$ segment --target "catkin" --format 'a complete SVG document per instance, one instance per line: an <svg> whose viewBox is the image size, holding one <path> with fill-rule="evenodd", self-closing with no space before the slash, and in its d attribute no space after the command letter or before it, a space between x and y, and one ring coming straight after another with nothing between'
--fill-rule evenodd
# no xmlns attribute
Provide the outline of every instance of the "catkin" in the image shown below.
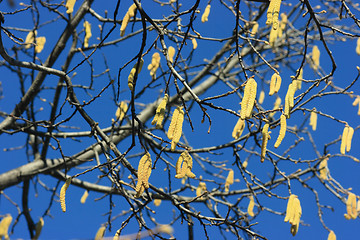
<svg viewBox="0 0 360 240"><path fill-rule="evenodd" d="M158 106L156 110L156 112L154 118L151 123L153 125L157 124L156 125L157 130L158 129L162 128L162 125L165 114L166 107L168 100L169 97L168 94L165 94L164 97Z"/></svg>
<svg viewBox="0 0 360 240"><path fill-rule="evenodd" d="M197 197L201 195L208 190L206 188L206 183L204 182L199 182L199 184L196 190L196 195Z"/></svg>
<svg viewBox="0 0 360 240"><path fill-rule="evenodd" d="M251 114L255 101L257 89L257 84L254 78L249 78L245 86L244 93L244 95L241 104L241 114L240 112L241 119L250 118Z"/></svg>
<svg viewBox="0 0 360 240"><path fill-rule="evenodd" d="M296 84L297 88L296 86L296 90L300 90L302 86L303 73L303 69L301 67L300 72L298 78L294 80Z"/></svg>
<svg viewBox="0 0 360 240"><path fill-rule="evenodd" d="M98 230L95 236L94 240L102 240L105 233L106 228L105 226L101 226Z"/></svg>
<svg viewBox="0 0 360 240"><path fill-rule="evenodd" d="M91 30L91 24L87 21L85 21L83 27L84 25L85 31L84 46L86 49L89 45L89 39L90 39L92 35Z"/></svg>
<svg viewBox="0 0 360 240"><path fill-rule="evenodd" d="M324 159L320 162L319 166L320 178L324 180L328 180L328 176L329 172L328 167L328 160L329 158L328 157Z"/></svg>
<svg viewBox="0 0 360 240"><path fill-rule="evenodd" d="M86 201L89 194L88 190L85 190L80 200L80 201L83 205Z"/></svg>
<svg viewBox="0 0 360 240"><path fill-rule="evenodd" d="M275 148L279 147L281 143L284 138L285 137L287 124L286 123L286 118L284 114L282 114L280 118L280 129L278 137L274 145Z"/></svg>
<svg viewBox="0 0 360 240"><path fill-rule="evenodd" d="M35 236L31 239L33 240L37 240L39 237L41 233L42 229L44 225L44 221L42 217L38 220L40 221L36 224L35 231Z"/></svg>
<svg viewBox="0 0 360 240"><path fill-rule="evenodd" d="M275 43L278 35L278 30L276 30L272 28L271 27L269 38L269 43L272 48L274 48L275 47Z"/></svg>
<svg viewBox="0 0 360 240"><path fill-rule="evenodd" d="M262 131L262 138L261 155L261 162L264 162L265 158L267 145L268 141L270 138L269 132L268 131L269 127L269 123L266 123L263 128Z"/></svg>
<svg viewBox="0 0 360 240"><path fill-rule="evenodd" d="M195 174L191 172L193 164L193 162L192 158L189 153L186 150L182 152L176 164L176 173L175 178L183 178L186 176L191 178L195 178Z"/></svg>
<svg viewBox="0 0 360 240"><path fill-rule="evenodd" d="M255 215L253 211L254 205L255 205L254 198L255 197L251 196L248 198L250 199L247 210L248 215L252 217Z"/></svg>
<svg viewBox="0 0 360 240"><path fill-rule="evenodd" d="M76 0L67 0L65 7L67 8L67 9L66 13L69 14L73 12L73 10Z"/></svg>
<svg viewBox="0 0 360 240"><path fill-rule="evenodd" d="M357 40L356 52L359 56L360 54L360 36Z"/></svg>
<svg viewBox="0 0 360 240"><path fill-rule="evenodd" d="M122 101L117 109L116 113L115 116L116 114L116 119L118 119L120 121L124 118L126 113L128 109L128 106L126 102L124 101Z"/></svg>
<svg viewBox="0 0 360 240"><path fill-rule="evenodd" d="M148 180L151 174L152 168L152 163L151 156L149 152L145 152L147 153L140 159L138 167L138 181L136 187L136 198L139 198L145 190L149 188L149 184Z"/></svg>
<svg viewBox="0 0 360 240"><path fill-rule="evenodd" d="M347 124L344 128L342 135L341 141L340 152L341 154L345 154L345 149L347 153L348 152L351 150L351 144L354 131L354 129L348 125Z"/></svg>
<svg viewBox="0 0 360 240"><path fill-rule="evenodd" d="M153 202L156 207L160 206L160 205L162 201L161 199L154 199Z"/></svg>
<svg viewBox="0 0 360 240"><path fill-rule="evenodd" d="M347 217L346 215L345 218L354 219L356 219L358 214L357 212L356 195L350 192L349 192L347 201L346 202Z"/></svg>
<svg viewBox="0 0 360 240"><path fill-rule="evenodd" d="M245 120L244 120L240 118L239 118L234 128L232 133L232 137L235 139L238 139L241 135L245 127Z"/></svg>
<svg viewBox="0 0 360 240"><path fill-rule="evenodd" d="M281 98L279 97L277 97L276 101L275 99L273 110L279 109L279 108L281 104ZM275 114L277 111L272 111L274 112L269 113L269 117L272 118Z"/></svg>
<svg viewBox="0 0 360 240"><path fill-rule="evenodd" d="M211 6L209 3L206 7L204 12L201 18L201 20L203 23L208 21L208 17L210 13L210 10Z"/></svg>
<svg viewBox="0 0 360 240"><path fill-rule="evenodd" d="M65 198L66 192L71 182L71 177L69 178L67 178L60 191L60 198L61 208L63 212L66 212L66 207Z"/></svg>
<svg viewBox="0 0 360 240"><path fill-rule="evenodd" d="M290 118L290 110L294 105L294 98L295 92L297 88L297 86L295 82L291 82L288 87L288 90L286 95L285 98L284 115L285 113L286 118Z"/></svg>
<svg viewBox="0 0 360 240"><path fill-rule="evenodd" d="M312 50L312 54L313 68L315 70L317 70L320 64L320 51L317 45L314 45Z"/></svg>
<svg viewBox="0 0 360 240"><path fill-rule="evenodd" d="M175 48L171 46L168 48L168 56L171 63L173 63L173 59L175 54Z"/></svg>
<svg viewBox="0 0 360 240"><path fill-rule="evenodd" d="M359 104L360 102L360 96L357 96L352 104L352 106L355 106Z"/></svg>
<svg viewBox="0 0 360 240"><path fill-rule="evenodd" d="M265 96L265 92L262 90L259 95L258 103L261 104L263 104Z"/></svg>
<svg viewBox="0 0 360 240"><path fill-rule="evenodd" d="M156 52L152 55L152 59L151 62L148 66L147 69L150 70L150 76L153 76L151 77L156 78L156 72L160 65L160 60L161 58L159 53L157 52Z"/></svg>
<svg viewBox="0 0 360 240"><path fill-rule="evenodd" d="M137 8L135 3L133 3L129 8L122 21L122 23L120 29L120 35L121 37L124 36L126 28L130 19L130 17L134 17L135 16L135 12L136 8Z"/></svg>
<svg viewBox="0 0 360 240"><path fill-rule="evenodd" d="M272 0L271 2L270 0L269 6L267 12L267 16L266 25L269 25L273 23L273 14L275 3L275 1L279 1L277 0Z"/></svg>
<svg viewBox="0 0 360 240"><path fill-rule="evenodd" d="M297 196L293 194L291 194L289 198L286 211L286 215L284 220L285 222L289 222L291 225L290 231L294 237L298 231L300 220L302 213L300 202Z"/></svg>
<svg viewBox="0 0 360 240"><path fill-rule="evenodd" d="M5 239L9 239L8 232L8 230L12 221L12 216L9 214L8 214L1 220L0 225L0 236L1 240L4 236Z"/></svg>
<svg viewBox="0 0 360 240"><path fill-rule="evenodd" d="M285 30L288 19L286 14L285 13L281 13L280 17L281 15L280 27L278 33L278 37L281 38L283 34L284 29Z"/></svg>
<svg viewBox="0 0 360 240"><path fill-rule="evenodd" d="M36 34L37 36L37 32L35 29L34 31L30 31L27 35L25 41L25 49L29 49L31 47L35 40Z"/></svg>
<svg viewBox="0 0 360 240"><path fill-rule="evenodd" d="M314 111L311 112L310 117L310 126L312 126L312 130L315 131L317 127L317 113L315 112L316 110L314 107Z"/></svg>
<svg viewBox="0 0 360 240"><path fill-rule="evenodd" d="M178 107L174 110L172 118L168 131L167 135L170 140L172 140L171 145L171 150L174 151L178 142L179 142L182 132L182 127L184 119L184 112L182 109L182 107Z"/></svg>
<svg viewBox="0 0 360 240"><path fill-rule="evenodd" d="M294 211L293 202L294 204L294 200L297 196L293 194L291 194L288 200L286 212L286 216L285 217L284 222L288 222L292 217L294 214L293 209Z"/></svg>
<svg viewBox="0 0 360 240"><path fill-rule="evenodd" d="M281 84L282 80L280 75L276 73L274 73L271 78L270 85L270 89L269 94L270 96L278 92L281 86Z"/></svg>
<svg viewBox="0 0 360 240"><path fill-rule="evenodd" d="M229 189L230 185L234 183L234 171L231 169L228 174L225 182L225 192L229 192Z"/></svg>
<svg viewBox="0 0 360 240"><path fill-rule="evenodd" d="M193 47L193 51L194 50L196 49L198 45L196 39L195 38L191 38L192 43Z"/></svg>
<svg viewBox="0 0 360 240"><path fill-rule="evenodd" d="M138 61L133 67L130 72L129 76L128 77L128 86L131 91L133 91L134 79L136 71L138 65ZM139 63L140 65L139 64L138 74L140 73L144 62L142 58L141 58Z"/></svg>
<svg viewBox="0 0 360 240"><path fill-rule="evenodd" d="M255 22L250 33L250 36L253 37L255 36L258 30L259 26L258 22Z"/></svg>
<svg viewBox="0 0 360 240"><path fill-rule="evenodd" d="M327 240L336 240L336 236L334 232L331 230L329 233Z"/></svg>
<svg viewBox="0 0 360 240"><path fill-rule="evenodd" d="M46 42L46 38L44 37L37 37L36 40L35 52L38 53L40 53L43 49Z"/></svg>
<svg viewBox="0 0 360 240"><path fill-rule="evenodd" d="M347 138L346 145L346 152L349 152L351 149L351 144L354 131L354 129L353 128L349 126Z"/></svg>

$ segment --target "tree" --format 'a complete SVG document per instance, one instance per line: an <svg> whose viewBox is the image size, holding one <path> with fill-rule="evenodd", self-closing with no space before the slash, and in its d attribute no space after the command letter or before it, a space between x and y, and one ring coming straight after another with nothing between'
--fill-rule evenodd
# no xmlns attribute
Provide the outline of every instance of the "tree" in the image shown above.
<svg viewBox="0 0 360 240"><path fill-rule="evenodd" d="M156 239L182 238L197 239L258 239L289 238L291 234L304 238L314 235L324 239L334 233L340 238L356 232L343 229L343 225L357 224L359 191L356 185L359 150L350 147L357 146L358 127L358 117L354 106L360 107L360 95L356 88L360 70L355 63L360 52L360 34L359 4L350 0L316 1L203 1L85 1L30 1L23 3L8 1L9 5L2 4L0 47L2 77L0 134L3 147L0 183L3 224L13 216L9 230L0 228L4 235L26 237L25 228L31 238L38 238L37 226L44 226L42 237L93 237L100 226L98 235L143 238L150 235ZM281 232L274 233L274 223Z"/></svg>

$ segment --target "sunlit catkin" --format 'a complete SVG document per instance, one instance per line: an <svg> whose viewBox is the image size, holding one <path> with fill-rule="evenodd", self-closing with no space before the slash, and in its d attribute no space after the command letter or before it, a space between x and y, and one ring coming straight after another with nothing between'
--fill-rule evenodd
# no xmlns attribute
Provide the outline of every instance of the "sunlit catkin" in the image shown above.
<svg viewBox="0 0 360 240"><path fill-rule="evenodd" d="M347 153L348 152L349 152L351 148L351 144L354 131L354 129L348 125L346 125L343 130L341 141L340 152L341 154L345 154L345 149Z"/></svg>
<svg viewBox="0 0 360 240"><path fill-rule="evenodd" d="M328 157L327 157L321 161L319 165L320 178L324 180L328 180L328 176L329 172L328 167Z"/></svg>
<svg viewBox="0 0 360 240"><path fill-rule="evenodd" d="M312 130L315 131L317 127L317 113L314 111L316 111L315 107L314 110L311 112L310 117L310 126L312 126Z"/></svg>
<svg viewBox="0 0 360 240"><path fill-rule="evenodd" d="M271 27L269 38L269 43L272 48L276 47L275 46L275 44L278 34L278 29L276 30L272 28Z"/></svg>
<svg viewBox="0 0 360 240"><path fill-rule="evenodd" d="M273 0L275 1L270 1L269 6L267 12L267 16L266 25L271 25L273 22L273 15L275 4L276 1L279 1L277 0Z"/></svg>
<svg viewBox="0 0 360 240"><path fill-rule="evenodd" d="M65 182L61 188L60 193L60 198L61 208L63 212L66 212L66 207L65 198L66 192L71 182L71 178L67 178Z"/></svg>
<svg viewBox="0 0 360 240"><path fill-rule="evenodd" d="M300 90L302 86L303 73L303 69L301 67L300 72L298 78L294 80L296 83L296 90Z"/></svg>
<svg viewBox="0 0 360 240"><path fill-rule="evenodd" d="M317 70L320 64L320 51L317 45L314 45L312 51L312 57L313 65L312 65L314 70Z"/></svg>
<svg viewBox="0 0 360 240"><path fill-rule="evenodd" d="M277 97L276 101L275 99L273 110L279 109L279 108L281 104L281 98L279 97ZM276 112L277 111L272 111L274 112L269 113L269 116L270 118L274 116Z"/></svg>
<svg viewBox="0 0 360 240"><path fill-rule="evenodd" d="M278 37L281 38L283 34L284 29L285 30L288 19L287 20L287 15L285 13L281 13L280 17L281 15L280 27L278 31Z"/></svg>
<svg viewBox="0 0 360 240"><path fill-rule="evenodd" d="M44 225L44 221L42 217L41 217L37 223L35 229L35 236L31 239L33 240L37 240L39 237L41 233L42 229Z"/></svg>
<svg viewBox="0 0 360 240"><path fill-rule="evenodd" d="M173 59L175 54L175 48L171 46L168 48L168 56L171 63L173 63Z"/></svg>
<svg viewBox="0 0 360 240"><path fill-rule="evenodd" d="M165 114L166 107L168 100L169 97L168 94L165 94L164 97L158 106L156 110L156 112L154 118L151 123L152 125L156 125L157 130L158 129L162 128L162 125Z"/></svg>
<svg viewBox="0 0 360 240"><path fill-rule="evenodd" d="M225 182L225 192L229 192L229 189L230 185L234 183L234 171L231 169L228 174Z"/></svg>
<svg viewBox="0 0 360 240"><path fill-rule="evenodd" d="M241 112L240 114L242 119L250 118L253 108L255 101L257 89L257 84L254 78L249 78L245 86L243 100L242 98L241 107Z"/></svg>
<svg viewBox="0 0 360 240"><path fill-rule="evenodd" d="M102 240L105 233L106 227L102 225L98 230L95 236L94 240Z"/></svg>
<svg viewBox="0 0 360 240"><path fill-rule="evenodd" d="M238 139L241 135L245 127L245 120L244 120L240 118L239 118L234 128L232 133L232 137L235 139Z"/></svg>
<svg viewBox="0 0 360 240"><path fill-rule="evenodd" d="M357 40L356 52L359 56L360 54L360 36Z"/></svg>
<svg viewBox="0 0 360 240"><path fill-rule="evenodd" d="M208 17L210 13L210 10L211 6L212 5L208 4L205 9L203 15L202 14L201 20L203 23L208 21Z"/></svg>
<svg viewBox="0 0 360 240"><path fill-rule="evenodd" d="M293 106L294 106L294 98L295 92L297 88L296 83L293 81L289 84L287 93L285 97L285 99L284 113L286 117L286 118L290 118L290 111Z"/></svg>
<svg viewBox="0 0 360 240"><path fill-rule="evenodd" d="M194 50L197 48L198 44L196 39L195 38L191 38L192 43L193 47L193 51Z"/></svg>
<svg viewBox="0 0 360 240"><path fill-rule="evenodd" d="M259 26L258 22L255 22L253 25L252 30L251 28L250 36L253 37L255 36L258 30Z"/></svg>
<svg viewBox="0 0 360 240"><path fill-rule="evenodd" d="M248 198L250 199L247 210L248 215L252 217L255 215L253 211L254 205L255 205L254 198L252 195Z"/></svg>
<svg viewBox="0 0 360 240"><path fill-rule="evenodd" d="M302 209L300 203L300 202L297 196L293 194L291 194L288 201L287 205L286 214L284 221L287 222L289 222L291 225L290 232L291 232L294 237L298 231L300 220L302 213Z"/></svg>
<svg viewBox="0 0 360 240"><path fill-rule="evenodd" d="M262 131L262 138L261 155L261 162L264 162L266 154L267 145L268 141L270 138L270 134L268 130L269 128L269 123L266 123L263 128Z"/></svg>
<svg viewBox="0 0 360 240"><path fill-rule="evenodd" d="M140 159L138 167L138 181L136 187L136 193L135 197L138 198L140 197L145 190L149 188L149 183L148 181L151 174L152 168L152 163L151 156L149 152L145 152L147 153Z"/></svg>
<svg viewBox="0 0 360 240"><path fill-rule="evenodd" d="M174 151L178 142L179 142L182 132L182 127L184 119L184 112L182 109L182 107L178 107L174 110L172 118L168 131L167 135L170 140L172 140L171 145L171 150Z"/></svg>
<svg viewBox="0 0 360 240"><path fill-rule="evenodd" d="M136 8L137 8L135 3L133 3L129 8L122 21L122 23L120 29L120 36L124 36L125 32L125 30L131 17L134 17L135 16L135 12Z"/></svg>
<svg viewBox="0 0 360 240"><path fill-rule="evenodd" d="M160 205L162 201L161 199L154 199L153 202L156 207L160 206Z"/></svg>
<svg viewBox="0 0 360 240"><path fill-rule="evenodd" d="M279 147L281 143L284 138L285 137L287 124L286 123L286 118L284 114L282 114L280 118L280 129L278 137L274 145L275 148Z"/></svg>
<svg viewBox="0 0 360 240"><path fill-rule="evenodd" d="M42 52L43 49L46 42L46 38L44 37L37 37L36 40L35 52L38 53Z"/></svg>
<svg viewBox="0 0 360 240"><path fill-rule="evenodd" d="M80 200L81 203L84 204L85 204L86 201L89 194L88 190L85 190Z"/></svg>
<svg viewBox="0 0 360 240"><path fill-rule="evenodd" d="M34 31L30 31L27 35L25 41L25 49L27 49L31 47L35 40L36 35L37 37L37 32L35 29Z"/></svg>
<svg viewBox="0 0 360 240"><path fill-rule="evenodd" d="M177 161L176 166L176 173L175 178L183 178L186 176L191 178L195 178L195 174L191 172L193 164L193 162L192 158L189 153L185 150L186 151L183 151Z"/></svg>
<svg viewBox="0 0 360 240"><path fill-rule="evenodd" d="M356 219L358 214L357 212L356 195L350 192L349 191L348 197L346 203L347 216L344 217L348 219Z"/></svg>
<svg viewBox="0 0 360 240"><path fill-rule="evenodd" d="M349 126L347 138L346 145L346 152L349 152L351 149L352 138L354 133L354 129L353 128Z"/></svg>
<svg viewBox="0 0 360 240"><path fill-rule="evenodd" d="M89 45L89 39L90 39L92 35L91 30L91 24L87 21L85 21L83 27L84 25L85 31L84 46L86 49Z"/></svg>
<svg viewBox="0 0 360 240"><path fill-rule="evenodd" d="M157 52L155 52L152 56L152 58L151 63L148 65L147 69L150 70L150 77L151 75L154 79L156 76L156 72L160 65L160 60L161 58L159 53Z"/></svg>
<svg viewBox="0 0 360 240"><path fill-rule="evenodd" d="M196 190L196 195L197 197L201 195L208 190L206 188L206 183L204 182L199 182L199 184Z"/></svg>
<svg viewBox="0 0 360 240"><path fill-rule="evenodd" d="M258 102L259 104L263 104L265 97L265 92L262 90L259 95Z"/></svg>
<svg viewBox="0 0 360 240"><path fill-rule="evenodd" d="M138 65L138 61L133 67L130 72L129 76L128 77L128 86L131 91L133 91L134 83L134 79L136 72L137 67ZM142 58L141 58L139 63L138 74L140 73L144 62Z"/></svg>
<svg viewBox="0 0 360 240"><path fill-rule="evenodd" d="M120 121L124 118L126 113L128 109L128 106L126 102L124 101L122 101L117 109L116 113L115 116L116 114L116 119L118 119Z"/></svg>
<svg viewBox="0 0 360 240"><path fill-rule="evenodd" d="M67 8L67 9L66 13L69 14L73 12L73 10L76 0L67 0L65 7Z"/></svg>
<svg viewBox="0 0 360 240"><path fill-rule="evenodd" d="M0 237L2 240L4 236L5 239L9 239L8 232L8 230L12 221L12 216L9 214L8 214L1 220L0 225Z"/></svg>
<svg viewBox="0 0 360 240"><path fill-rule="evenodd" d="M278 92L281 86L281 84L282 80L280 75L276 73L274 73L271 78L270 85L270 89L269 94L270 96Z"/></svg>
<svg viewBox="0 0 360 240"><path fill-rule="evenodd" d="M327 240L336 240L336 236L334 232L331 230L329 233Z"/></svg>

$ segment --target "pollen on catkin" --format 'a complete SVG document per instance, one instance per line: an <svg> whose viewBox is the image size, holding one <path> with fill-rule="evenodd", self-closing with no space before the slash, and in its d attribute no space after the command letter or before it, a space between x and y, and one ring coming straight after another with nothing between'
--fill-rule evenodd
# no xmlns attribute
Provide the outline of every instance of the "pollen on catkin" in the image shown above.
<svg viewBox="0 0 360 240"><path fill-rule="evenodd" d="M60 193L60 198L61 208L63 212L66 212L66 201L65 203L66 192L68 188L71 183L71 177L69 178L67 178L65 182L61 188Z"/></svg>
<svg viewBox="0 0 360 240"><path fill-rule="evenodd" d="M228 174L225 182L225 192L229 192L229 189L230 185L234 183L234 171L231 169Z"/></svg>
<svg viewBox="0 0 360 240"><path fill-rule="evenodd" d="M250 118L252 112L256 97L257 88L257 84L254 78L249 78L245 86L243 100L242 98L241 107L241 114L240 112L241 119L243 119Z"/></svg>
<svg viewBox="0 0 360 240"><path fill-rule="evenodd" d="M320 65L320 51L317 45L314 45L312 51L312 58L313 64L312 66L314 70L317 70Z"/></svg>
<svg viewBox="0 0 360 240"><path fill-rule="evenodd" d="M44 37L37 37L36 40L35 52L38 53L40 53L43 49L46 42L46 38Z"/></svg>
<svg viewBox="0 0 360 240"><path fill-rule="evenodd" d="M25 49L29 49L31 47L35 40L36 35L37 37L37 32L35 29L34 31L30 31L27 35L25 41Z"/></svg>
<svg viewBox="0 0 360 240"><path fill-rule="evenodd" d="M356 195L350 192L349 191L348 197L346 203L346 207L347 213L345 214L344 215L346 219L356 219L358 214L357 209L356 199Z"/></svg>
<svg viewBox="0 0 360 240"><path fill-rule="evenodd" d="M171 63L173 63L173 59L175 54L175 48L171 46L168 48L168 56Z"/></svg>
<svg viewBox="0 0 360 240"><path fill-rule="evenodd" d="M266 123L263 128L262 131L262 138L261 155L261 162L264 162L266 154L267 145L268 141L270 138L270 134L268 130L269 128L269 123Z"/></svg>
<svg viewBox="0 0 360 240"><path fill-rule="evenodd" d="M276 73L274 73L271 78L270 84L270 88L269 93L270 96L278 92L281 86L281 84L282 80L280 75Z"/></svg>
<svg viewBox="0 0 360 240"><path fill-rule="evenodd" d="M317 115L316 111L315 113L316 109L315 107L312 112L310 114L310 126L312 126L312 130L315 131L317 127Z"/></svg>
<svg viewBox="0 0 360 240"><path fill-rule="evenodd" d="M136 193L135 197L138 198L140 197L145 190L149 188L149 183L148 181L151 174L152 168L152 163L151 156L149 152L146 152L144 156L140 159L138 167L138 181L136 187Z"/></svg>
<svg viewBox="0 0 360 240"><path fill-rule="evenodd" d="M124 17L122 21L122 23L120 29L120 35L121 37L124 36L126 28L130 19L130 18L135 16L135 12L136 8L137 8L135 3L133 3L129 8Z"/></svg>
<svg viewBox="0 0 360 240"><path fill-rule="evenodd" d="M67 0L65 7L67 8L67 9L66 13L69 14L73 12L73 10L76 0Z"/></svg>
<svg viewBox="0 0 360 240"><path fill-rule="evenodd" d="M136 71L138 65L138 61L133 67L130 72L129 76L128 77L128 86L131 91L133 91L134 79ZM142 58L141 57L139 64L138 74L140 73L144 62Z"/></svg>
<svg viewBox="0 0 360 240"><path fill-rule="evenodd" d="M168 130L167 135L170 140L172 140L171 145L171 151L174 151L178 142L179 142L182 132L182 127L184 119L184 112L182 109L182 107L178 107L174 110L171 122Z"/></svg>
<svg viewBox="0 0 360 240"><path fill-rule="evenodd" d="M247 210L248 215L252 217L255 215L253 211L254 205L255 205L254 198L252 195L249 197L250 202L249 200L249 202Z"/></svg>
<svg viewBox="0 0 360 240"><path fill-rule="evenodd" d="M285 137L287 124L286 123L286 118L284 114L282 114L280 118L280 129L278 137L274 145L275 148L279 147L281 143L284 138Z"/></svg>
<svg viewBox="0 0 360 240"><path fill-rule="evenodd" d="M238 139L241 135L245 127L245 120L244 120L240 118L239 118L234 128L232 133L232 137L235 139Z"/></svg>
<svg viewBox="0 0 360 240"><path fill-rule="evenodd" d="M156 78L156 72L160 65L160 60L161 58L159 53L157 52L156 52L152 55L152 59L151 62L148 66L147 69L150 70L150 76L153 76L151 77Z"/></svg>
<svg viewBox="0 0 360 240"><path fill-rule="evenodd" d="M168 100L169 97L168 94L165 94L164 97L158 106L156 110L156 112L154 118L151 123L152 125L156 125L157 130L158 129L162 128L162 124L164 119L166 107Z"/></svg>
<svg viewBox="0 0 360 240"><path fill-rule="evenodd" d="M189 153L185 150L186 151L183 151L177 161L176 166L176 173L175 178L183 178L186 176L191 178L195 178L195 174L191 172L193 164L193 162L192 158Z"/></svg>
<svg viewBox="0 0 360 240"><path fill-rule="evenodd" d="M0 223L0 237L2 240L3 236L5 239L9 239L8 232L8 230L12 221L12 216L9 214L5 214L7 215L3 218L2 219Z"/></svg>
<svg viewBox="0 0 360 240"><path fill-rule="evenodd" d="M91 30L91 24L87 21L85 21L83 27L84 25L85 31L84 46L86 49L89 45L89 39L90 39L92 35Z"/></svg>
<svg viewBox="0 0 360 240"><path fill-rule="evenodd" d="M119 107L117 109L116 114L115 112L116 118L117 119L120 121L124 118L126 113L128 109L128 106L126 102L125 101L121 101Z"/></svg>
<svg viewBox="0 0 360 240"><path fill-rule="evenodd" d="M205 9L203 15L202 14L201 20L203 23L208 21L208 17L210 13L210 10L211 6L212 5L208 4Z"/></svg>
<svg viewBox="0 0 360 240"><path fill-rule="evenodd" d="M42 229L44 225L44 221L42 217L41 217L37 223L35 229L35 236L31 239L36 240L39 238L39 237L41 233Z"/></svg>

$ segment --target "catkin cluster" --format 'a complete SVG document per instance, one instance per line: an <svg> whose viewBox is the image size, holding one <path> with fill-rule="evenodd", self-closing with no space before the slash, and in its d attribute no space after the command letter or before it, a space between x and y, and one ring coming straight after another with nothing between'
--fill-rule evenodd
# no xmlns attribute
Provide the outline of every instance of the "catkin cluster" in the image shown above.
<svg viewBox="0 0 360 240"><path fill-rule="evenodd" d="M124 118L126 113L128 109L128 106L126 102L125 101L121 101L119 107L117 109L116 114L115 112L116 118L117 119L120 121Z"/></svg>
<svg viewBox="0 0 360 240"><path fill-rule="evenodd" d="M167 135L170 140L172 140L171 145L171 151L174 151L178 142L179 142L182 132L182 127L184 119L184 112L182 109L182 107L178 107L174 110L171 122L168 130Z"/></svg>
<svg viewBox="0 0 360 240"><path fill-rule="evenodd" d="M243 100L242 98L241 107L241 114L240 112L241 119L243 119L250 118L253 108L255 101L257 90L257 84L254 78L249 78L245 86Z"/></svg>
<svg viewBox="0 0 360 240"><path fill-rule="evenodd" d="M237 122L234 128L232 133L232 137L235 139L238 139L241 135L245 127L245 120L241 119L241 117L240 117Z"/></svg>
<svg viewBox="0 0 360 240"><path fill-rule="evenodd" d="M120 29L120 35L121 37L124 36L126 28L129 22L130 18L135 16L135 12L137 7L135 3L133 3L129 8L124 17L122 21L122 23Z"/></svg>
<svg viewBox="0 0 360 240"><path fill-rule="evenodd" d="M0 225L0 239L6 238L4 239L9 239L8 232L8 230L12 221L12 216L9 214L8 214L1 220Z"/></svg>
<svg viewBox="0 0 360 240"><path fill-rule="evenodd" d="M345 149L347 153L348 152L351 150L351 144L354 131L354 129L348 125L346 125L343 130L341 141L340 152L341 154L345 154Z"/></svg>
<svg viewBox="0 0 360 240"><path fill-rule="evenodd" d="M247 210L248 215L252 217L255 215L253 211L255 203L254 201L254 197L252 195L248 198L250 199Z"/></svg>
<svg viewBox="0 0 360 240"><path fill-rule="evenodd" d="M138 74L140 73L144 62L142 58L141 57L140 62L138 62L134 65L130 72L129 76L128 77L128 86L131 91L133 91L134 83L134 78L136 73L137 67L138 69ZM139 67L138 68L138 63L139 63Z"/></svg>
<svg viewBox="0 0 360 240"><path fill-rule="evenodd" d="M267 19L266 23L267 25L271 25L272 23L272 28L275 30L279 29L278 28L279 23L278 20L280 9L281 4L281 0L271 0L267 11Z"/></svg>
<svg viewBox="0 0 360 240"><path fill-rule="evenodd" d="M313 64L312 66L314 70L317 70L320 65L320 51L317 45L314 45L312 51L312 58Z"/></svg>
<svg viewBox="0 0 360 240"><path fill-rule="evenodd" d="M309 125L312 126L312 130L315 131L317 127L317 117L316 108L314 108L310 115L310 121Z"/></svg>
<svg viewBox="0 0 360 240"><path fill-rule="evenodd" d="M346 202L346 207L347 213L345 214L344 215L345 218L349 220L350 219L356 219L358 215L357 208L357 206L356 195L350 192L349 192L347 201Z"/></svg>
<svg viewBox="0 0 360 240"><path fill-rule="evenodd" d="M230 185L234 183L234 171L231 169L228 174L225 182L225 192L229 192L229 189Z"/></svg>
<svg viewBox="0 0 360 240"><path fill-rule="evenodd" d="M145 152L147 153L140 159L138 167L138 181L136 187L136 193L135 197L138 198L140 197L145 190L149 188L149 181L148 181L151 174L152 168L152 162L151 157L149 152Z"/></svg>
<svg viewBox="0 0 360 240"><path fill-rule="evenodd" d="M201 20L203 23L208 21L208 17L210 13L210 10L211 6L209 3L206 7L204 12L201 18Z"/></svg>
<svg viewBox="0 0 360 240"><path fill-rule="evenodd" d="M71 183L71 177L69 178L67 178L65 182L61 188L60 193L60 200L61 208L63 212L66 212L66 201L65 203L66 192L68 188Z"/></svg>
<svg viewBox="0 0 360 240"><path fill-rule="evenodd" d="M268 131L269 127L269 123L266 123L263 128L262 131L262 138L261 155L261 162L264 162L265 158L267 145L268 141L270 138L270 133L272 133Z"/></svg>
<svg viewBox="0 0 360 240"><path fill-rule="evenodd" d="M280 75L276 73L274 73L271 78L270 85L269 95L271 96L279 91L279 88L280 90L282 80Z"/></svg>
<svg viewBox="0 0 360 240"><path fill-rule="evenodd" d="M92 35L91 30L91 24L87 21L85 21L83 25L85 29L84 47L87 48L89 45L89 39L90 39Z"/></svg>
<svg viewBox="0 0 360 240"><path fill-rule="evenodd" d="M195 178L195 174L192 172L191 171L193 166L193 162L192 158L189 153L185 150L186 151L183 151L177 161L176 166L176 173L175 178L183 178L186 176L191 178Z"/></svg>
<svg viewBox="0 0 360 240"><path fill-rule="evenodd" d="M159 53L157 52L156 52L152 55L152 59L151 62L148 66L147 69L150 70L150 75L153 79L156 78L156 72L160 65L160 60L161 58Z"/></svg>
<svg viewBox="0 0 360 240"><path fill-rule="evenodd" d="M67 0L65 7L67 8L67 9L66 13L69 14L73 12L73 10L76 0Z"/></svg>
<svg viewBox="0 0 360 240"><path fill-rule="evenodd" d="M158 106L156 110L156 112L154 118L151 123L152 125L156 125L157 130L158 129L162 128L162 124L164 119L166 107L168 100L169 96L166 93L164 97Z"/></svg>
<svg viewBox="0 0 360 240"><path fill-rule="evenodd" d="M300 220L302 214L302 210L299 199L298 199L297 195L291 194L288 201L287 205L286 214L284 221L287 222L289 222L291 225L290 231L294 237L298 231Z"/></svg>
<svg viewBox="0 0 360 240"><path fill-rule="evenodd" d="M280 118L280 129L278 137L274 145L275 148L279 147L281 143L285 136L286 132L287 123L286 122L286 118L284 114L282 114Z"/></svg>

